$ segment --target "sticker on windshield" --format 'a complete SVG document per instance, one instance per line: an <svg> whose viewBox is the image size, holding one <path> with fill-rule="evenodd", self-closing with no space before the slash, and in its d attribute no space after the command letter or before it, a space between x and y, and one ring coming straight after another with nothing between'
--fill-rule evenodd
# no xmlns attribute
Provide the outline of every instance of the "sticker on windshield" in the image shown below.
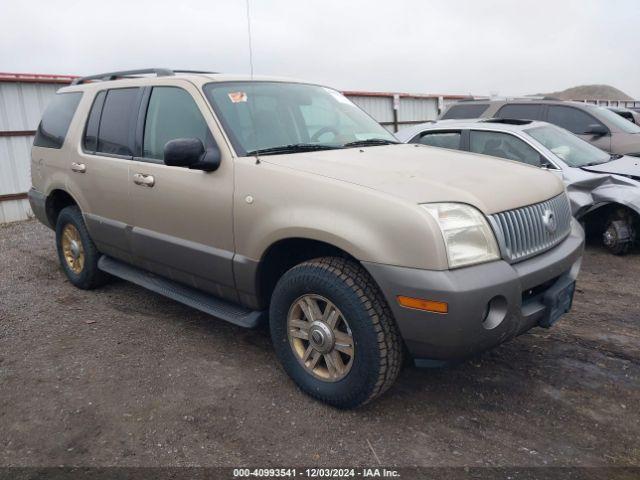
<svg viewBox="0 0 640 480"><path fill-rule="evenodd" d="M247 102L247 96L246 92L229 92L228 95L232 103L242 103Z"/></svg>

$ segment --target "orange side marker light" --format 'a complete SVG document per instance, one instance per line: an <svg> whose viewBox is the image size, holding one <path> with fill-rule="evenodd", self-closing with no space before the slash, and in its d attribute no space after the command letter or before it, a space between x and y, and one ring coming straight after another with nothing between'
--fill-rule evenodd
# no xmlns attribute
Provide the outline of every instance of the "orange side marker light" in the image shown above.
<svg viewBox="0 0 640 480"><path fill-rule="evenodd" d="M397 296L397 300L399 305L403 307L408 308L426 311L434 313L444 314L448 313L448 304L445 302L441 302L423 299L409 297L403 296Z"/></svg>

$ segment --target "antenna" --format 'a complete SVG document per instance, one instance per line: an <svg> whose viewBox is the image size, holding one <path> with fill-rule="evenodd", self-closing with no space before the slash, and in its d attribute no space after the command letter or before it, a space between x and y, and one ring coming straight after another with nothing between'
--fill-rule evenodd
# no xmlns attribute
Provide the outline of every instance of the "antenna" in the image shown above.
<svg viewBox="0 0 640 480"><path fill-rule="evenodd" d="M254 71L253 63L252 44L251 21L250 14L250 0L246 0L246 5L247 27L248 34L249 50L249 54L250 72L251 78L253 81Z"/></svg>

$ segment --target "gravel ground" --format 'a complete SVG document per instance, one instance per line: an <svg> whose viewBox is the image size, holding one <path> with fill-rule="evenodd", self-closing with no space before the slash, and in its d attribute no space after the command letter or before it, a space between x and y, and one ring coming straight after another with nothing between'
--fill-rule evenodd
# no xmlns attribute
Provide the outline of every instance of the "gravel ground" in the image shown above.
<svg viewBox="0 0 640 480"><path fill-rule="evenodd" d="M0 227L0 466L62 465L175 466L378 466L640 466L640 254L617 258L591 246L586 253L572 313L550 330L537 329L456 368L425 370L406 367L394 388L376 402L355 411L337 411L301 394L278 366L265 330L246 331L119 280L97 291L80 291L69 284L58 267L52 232L34 221Z"/></svg>

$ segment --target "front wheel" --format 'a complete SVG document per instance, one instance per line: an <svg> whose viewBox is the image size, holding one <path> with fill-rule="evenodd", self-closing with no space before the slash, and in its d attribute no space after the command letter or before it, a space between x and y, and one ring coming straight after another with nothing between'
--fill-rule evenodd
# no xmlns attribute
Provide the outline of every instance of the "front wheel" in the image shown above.
<svg viewBox="0 0 640 480"><path fill-rule="evenodd" d="M608 218L603 234L603 244L610 252L616 255L624 255L628 253L635 241L636 234L633 219L630 215L625 212L616 212Z"/></svg>
<svg viewBox="0 0 640 480"><path fill-rule="evenodd" d="M366 271L356 263L342 258L326 257L305 262L294 267L282 276L273 293L270 310L270 328L275 351L285 370L302 390L313 397L339 408L353 408L368 402L386 391L396 379L402 362L402 344L392 315L380 291Z"/></svg>

